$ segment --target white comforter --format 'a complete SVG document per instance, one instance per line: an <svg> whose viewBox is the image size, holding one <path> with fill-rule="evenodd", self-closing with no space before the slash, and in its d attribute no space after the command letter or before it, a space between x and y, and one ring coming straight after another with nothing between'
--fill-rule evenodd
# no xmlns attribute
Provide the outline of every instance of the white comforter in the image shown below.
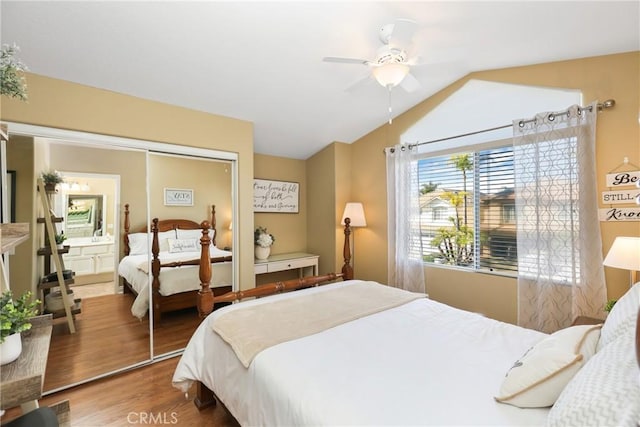
<svg viewBox="0 0 640 427"><path fill-rule="evenodd" d="M245 304L263 304L273 299L294 298L301 293L330 292L334 287L347 286L357 281L349 281L246 302L219 309L209 316L194 333L174 373L173 383L185 392L194 380L199 380L212 389L242 425L395 425L543 425L549 409L522 409L496 402L494 398L508 369L530 347L546 335L486 318L480 315L459 310L428 299L421 299L329 329L323 332L271 347L258 354L248 368L244 368L231 349L211 328L212 320L227 310L233 310Z"/></svg>
<svg viewBox="0 0 640 427"><path fill-rule="evenodd" d="M149 264L149 258L147 254L125 256L118 265L118 273L129 282L138 294L132 306L131 311L134 316L141 318L146 315L149 305L149 284L151 280ZM182 292L200 289L199 266L195 265L161 269L159 277L160 283L159 294L167 296ZM212 278L211 287L232 286L232 262L225 262L212 264ZM160 252L158 256L162 263L193 260L200 258L200 251L178 253ZM217 257L232 256L231 252L221 250L215 247L210 247L211 257Z"/></svg>

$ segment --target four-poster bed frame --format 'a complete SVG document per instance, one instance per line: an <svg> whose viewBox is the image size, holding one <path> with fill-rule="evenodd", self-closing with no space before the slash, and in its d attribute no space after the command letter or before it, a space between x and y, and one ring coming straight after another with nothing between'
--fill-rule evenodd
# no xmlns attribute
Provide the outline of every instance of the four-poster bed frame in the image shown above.
<svg viewBox="0 0 640 427"><path fill-rule="evenodd" d="M228 368L232 371L241 364L241 360L230 364L224 359L228 356L225 346L220 347L220 343L227 340L221 335L216 335L214 326L216 321L219 321L229 313L239 312L232 310L217 317L214 316L208 319L206 324L201 325L194 335L194 346L190 343L186 350L174 376L174 385L186 392L182 385L189 386L192 382L196 382L196 396L194 400L195 405L200 409L215 405L219 402L226 410L224 402L217 397L215 393L202 383L202 381L209 382L216 379L220 379L221 383L226 385L226 389L221 389L223 394L226 393L228 398L233 400L235 405L234 409L241 411L240 415L248 419L252 417L257 419L263 415L260 411L256 411L249 407L238 406L237 399L242 398L240 394L227 393L229 389L235 390L235 383L231 382L224 382L229 379L219 372L214 374L214 368L207 363L221 363L222 372L227 372L223 370ZM508 346L513 344L513 340L520 343L523 348L527 348L527 344L535 345L543 337L533 337L532 334L540 334L537 332L518 328L508 325L470 313L454 309L450 310L439 307L440 303L434 302L422 303L422 301L428 301L428 299L418 299L419 304L420 313L427 312L427 314L418 314L416 305L415 307L396 313L400 316L416 317L422 319L412 324L418 327L420 332L412 334L411 336L422 337L426 339L443 344L446 344L442 334L449 336L446 330L442 332L442 325L451 324L451 320L460 321L467 321L470 328L475 328L479 331L484 331L487 327L496 329L498 341L489 340L489 344L481 344L477 341L474 345L481 349L494 349L497 343L505 344L508 340L509 345L497 345L499 351L494 355L500 359L504 352L509 353L513 352ZM245 298L266 296L292 290L316 286L325 282L333 281L339 278L348 279L353 279L353 271L350 264L350 250L349 245L350 221L346 220L345 232L344 253L345 263L342 269L342 273L332 273L320 276L315 276L294 280L278 282L243 291L232 292L219 296L213 296L211 289L212 270L207 260L208 254L206 248L210 243L207 231L206 222L202 224L202 235L201 242L202 246L201 261L199 265L200 271L200 275L201 289L198 294L198 309L202 317L211 313L216 303L227 303L241 300ZM302 344L298 343L290 346L274 348L273 352L270 354L271 358L267 355L261 361L263 364L255 368L251 375L247 374L233 377L234 381L237 380L244 385L238 385L240 390L246 390L242 387L251 386L256 386L259 390L257 393L247 397L247 405L251 405L257 403L262 402L264 398L264 393L271 393L268 388L264 388L266 379L275 373L283 375L283 380L274 388L281 391L274 391L273 394L276 399L282 399L278 405L274 399L273 406L268 409L273 411L271 418L267 417L265 418L274 420L291 415L292 419L300 420L305 418L307 409L302 408L296 413L292 415L288 412L287 402L290 403L288 399L291 395L285 393L295 393L295 390L300 386L299 382L287 380L286 372L300 372L283 367L281 356L288 360L297 360L296 358L305 358L305 356L311 357L311 361L308 366L318 366L313 363L322 363L322 355L315 358L313 354L305 353ZM383 345L386 343L376 341L377 333L384 328L379 317L375 313L365 322L360 322L356 327L354 323L349 322L349 326L345 328L339 326L341 333L336 337L334 333L331 337L345 342L345 337L366 337L362 342L368 345L378 344ZM600 376L602 371L598 366L605 360L609 363L619 360L620 356L614 352L608 352L605 350L604 354L594 366L596 366L587 374L592 381L596 381L596 385L602 385L605 389L604 393L608 393L616 387L609 381L601 381ZM591 382L583 383L576 377L577 382L576 389L571 389L568 399L576 399L576 396L581 396L581 390L593 390L588 392L594 394L593 399L588 401L599 402L597 397L598 387L592 387ZM466 331L456 332L453 330L451 337L454 340L445 346L449 351L452 349L459 349L462 342L465 346L468 344L469 338ZM633 357L640 367L640 310L637 315L635 334L635 347L636 353ZM487 392L483 386L487 383L482 381L481 386L469 380L469 376L464 374L457 378L461 383L453 383L462 386L476 387L483 392ZM497 416L490 411L495 411L495 414L509 413L509 409L503 410L490 405L486 408L482 410L480 406L475 407L490 418ZM312 335L309 338L313 337L313 348L321 343L325 346L331 342L327 337L324 332ZM611 321L613 322L611 328L620 328L625 331L626 323L626 313ZM443 323L434 325L434 331L428 331L424 332L423 326L428 326L436 318L444 315L446 318ZM303 304L307 304L308 298L310 294L305 294L298 300L294 294L289 296L293 298L279 299L271 303L277 304L283 301L302 301L302 297L307 299ZM377 358L373 363L369 364L367 370L362 372L370 372L375 376L375 369L384 358ZM235 330L241 335L245 334L252 329L250 324L244 324ZM336 355L348 349L348 345L335 352L328 351L327 354L334 364ZM497 373L496 365L492 365L491 359L484 360L488 367L488 372ZM616 342L620 342L620 339L615 339L615 334L618 329L612 329L608 332L608 336ZM453 396L459 394L459 389L455 385L446 392ZM246 303L248 311L261 305L259 300L257 303L251 302ZM324 393L331 392L330 384L333 382L330 381L323 385L322 389ZM357 397L362 390L357 385L348 389L354 393ZM417 346L416 351L424 351L428 352L432 351L431 345L425 348ZM366 404L356 403L356 410L366 410ZM291 318L286 318L272 317L268 315L271 320L277 319L279 321L291 321ZM468 400L472 408L479 400L475 397ZM532 408L536 413L531 414L540 417L540 411L545 408ZM386 378L388 382L394 386L404 386L404 383L399 384ZM410 381L408 387L415 389L418 385L418 383ZM381 337L389 339L389 342L393 342L388 335L390 331L386 331L386 335L382 334ZM433 416L435 420L443 416L436 411ZM236 327L242 324L242 320L238 323L235 319L232 323ZM350 283L344 283L345 287L354 286L355 281ZM345 367L339 367L346 373L351 365ZM218 354L211 351L212 350L220 351L220 358L218 359ZM411 368L403 375L411 375ZM477 361L470 356L465 359L465 364L467 359ZM313 374L311 371L308 378L313 378ZM628 302L633 300L627 299L627 304L623 307L628 307ZM505 339L507 332L514 334L510 335ZM450 354L446 351L439 356ZM414 408L409 405L406 409L410 410ZM313 401L310 402L311 407L315 407ZM295 404L302 402L299 398ZM456 409L456 405L452 406L454 412ZM469 404L461 407L469 408ZM384 316L389 316L386 310ZM231 329L226 329L225 335ZM384 392L377 396L379 397L383 396ZM345 288L339 287L334 291ZM418 365L422 358L418 358ZM434 373L438 374L437 367ZM504 407L509 408L509 405L503 405ZM337 286L342 286L342 284L334 284ZM634 319L635 321L636 315L634 310ZM242 311L242 306L237 308ZM485 338L480 341L485 343ZM328 292L334 292L333 288ZM598 353L593 357L599 357ZM489 381L493 381L493 377L491 377ZM625 383L625 387L628 387L628 383ZM514 424L518 425L518 419ZM507 362L512 359L506 358ZM310 295L320 295L320 293ZM424 384L420 382L420 387ZM422 404L418 406L422 409ZM497 419L503 415L498 415ZM607 346L614 345L609 343ZM411 345L407 348L413 348ZM227 411L230 415L233 413ZM392 327L391 331L395 331ZM372 335L368 335L371 331ZM227 374L231 375L231 371ZM559 411L566 410L564 408ZM236 343L240 342L233 340ZM357 366L357 361L354 362ZM391 389L392 394L394 389ZM481 411L488 411L485 413ZM422 415L415 415L419 417ZM323 335L324 337L318 338ZM386 413L392 415L392 413Z"/></svg>
<svg viewBox="0 0 640 427"><path fill-rule="evenodd" d="M159 258L160 247L158 233L178 229L187 230L206 229L208 242L206 247L209 270L211 268L210 263L230 262L233 256L218 257L214 258L208 257L208 253L210 244L216 245L216 216L215 205L211 206L211 222L205 221L200 224L186 219L171 219L161 220L154 218L151 225L152 240L151 251L151 268L152 278L151 285L152 289L151 302L153 312L154 328L158 325L161 319L162 313L188 308L196 306L196 299L199 291L195 290L182 292L167 296L160 295L160 272L162 268L171 268L192 265L199 265L202 260L196 259L185 261L162 263ZM129 237L130 232L130 213L129 204L125 204L124 233L123 239L124 243L124 256L130 255ZM137 295L137 291L123 278L125 290ZM219 294L228 291L229 287L214 288L214 293ZM143 226L133 232L148 233L148 226ZM209 239L208 232L213 229L213 239Z"/></svg>

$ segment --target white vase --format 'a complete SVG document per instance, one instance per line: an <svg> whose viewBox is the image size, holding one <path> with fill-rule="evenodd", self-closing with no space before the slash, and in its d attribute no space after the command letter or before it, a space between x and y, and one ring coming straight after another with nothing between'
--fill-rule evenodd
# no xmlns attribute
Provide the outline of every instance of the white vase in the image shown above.
<svg viewBox="0 0 640 427"><path fill-rule="evenodd" d="M255 258L259 260L264 260L268 258L270 254L270 247L263 247L256 245L255 248Z"/></svg>
<svg viewBox="0 0 640 427"><path fill-rule="evenodd" d="M0 365L4 365L12 362L16 360L20 355L22 351L21 333L15 333L7 337L6 337L4 342L0 344Z"/></svg>

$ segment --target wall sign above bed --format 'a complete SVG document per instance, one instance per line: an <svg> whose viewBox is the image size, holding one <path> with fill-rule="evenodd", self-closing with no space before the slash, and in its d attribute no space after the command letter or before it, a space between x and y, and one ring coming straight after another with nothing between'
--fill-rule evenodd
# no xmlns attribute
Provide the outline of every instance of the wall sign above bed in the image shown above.
<svg viewBox="0 0 640 427"><path fill-rule="evenodd" d="M194 202L193 197L193 189L186 189L164 188L164 206L193 206Z"/></svg>
<svg viewBox="0 0 640 427"><path fill-rule="evenodd" d="M253 200L254 212L296 213L299 213L299 183L293 182L259 179L254 179L254 198Z"/></svg>

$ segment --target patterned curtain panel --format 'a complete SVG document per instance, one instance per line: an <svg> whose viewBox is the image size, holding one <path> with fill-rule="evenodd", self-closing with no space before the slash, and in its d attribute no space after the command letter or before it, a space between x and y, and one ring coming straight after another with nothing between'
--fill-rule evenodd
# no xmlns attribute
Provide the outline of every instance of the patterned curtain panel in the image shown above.
<svg viewBox="0 0 640 427"><path fill-rule="evenodd" d="M595 102L590 109L571 106L566 113L542 113L530 120L515 120L513 124L518 266L518 325L550 333L570 325L577 315L604 317L603 307L606 301L606 289L602 259L602 248L598 218L595 164L595 135L597 106Z"/></svg>
<svg viewBox="0 0 640 427"><path fill-rule="evenodd" d="M388 226L388 285L415 292L425 292L424 271L423 261L417 251L410 250L420 244L419 225L419 189L416 150L397 144L394 148L386 148L387 188Z"/></svg>

